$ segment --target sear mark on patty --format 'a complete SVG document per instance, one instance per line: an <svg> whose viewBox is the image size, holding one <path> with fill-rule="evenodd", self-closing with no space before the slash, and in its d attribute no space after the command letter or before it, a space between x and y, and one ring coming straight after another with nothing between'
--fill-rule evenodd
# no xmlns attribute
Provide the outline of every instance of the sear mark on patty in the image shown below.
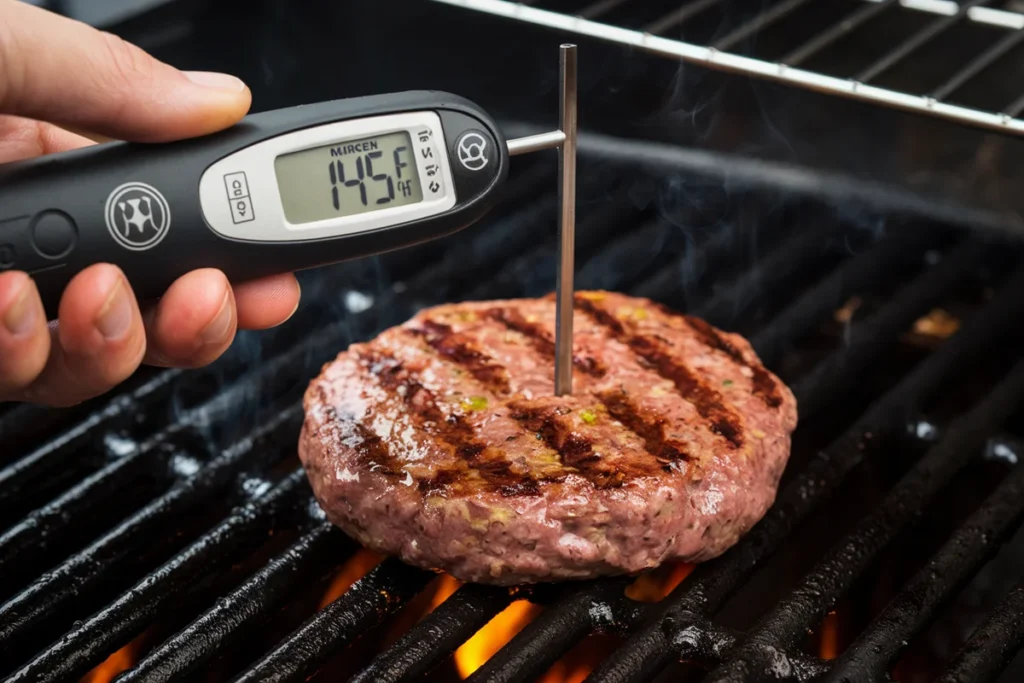
<svg viewBox="0 0 1024 683"><path fill-rule="evenodd" d="M361 421L360 416L341 414L328 402L323 386L316 386L319 402L325 409L329 417L328 424L336 424L338 433L336 441L356 451L359 462L369 471L377 472L383 475L397 477L399 474L400 466L397 460L390 452L387 443Z"/></svg>
<svg viewBox="0 0 1024 683"><path fill-rule="evenodd" d="M465 476L470 469L477 471L487 489L497 491L507 496L538 494L540 481L528 474L523 475L513 472L510 464L501 453L479 439L472 425L462 416L442 410L433 393L422 385L413 372L394 356L381 351L364 349L358 355L371 374L375 375L384 389L400 397L410 409L410 415L421 432L450 449L460 461L460 466L454 468L436 467L433 477L419 480L417 486L424 493L452 487L470 485Z"/></svg>
<svg viewBox="0 0 1024 683"><path fill-rule="evenodd" d="M509 392L509 377L507 369L488 355L466 335L454 332L450 326L427 318L423 322L422 328L410 328L409 333L422 335L426 342L441 355L469 371L471 375L495 393L504 394Z"/></svg>
<svg viewBox="0 0 1024 683"><path fill-rule="evenodd" d="M647 449L661 464L664 471L670 471L672 462L679 460L688 461L693 460L684 445L666 434L666 419L655 415L646 415L637 407L623 389L601 391L596 395L608 411L610 415L643 440Z"/></svg>
<svg viewBox="0 0 1024 683"><path fill-rule="evenodd" d="M515 399L509 402L510 416L521 423L526 429L537 434L549 448L557 453L563 465L573 468L581 476L598 488L610 488L621 487L628 479L653 474L655 470L643 462L610 465L594 449L594 442L575 428L568 416L572 411L567 406L555 404L548 400Z"/></svg>
<svg viewBox="0 0 1024 683"><path fill-rule="evenodd" d="M738 448L743 447L742 420L733 409L725 404L722 395L712 388L684 363L677 361L660 340L650 336L632 333L611 313L594 301L577 294L574 305L608 330L615 339L626 345L661 376L672 381L684 399L693 405L701 416L708 420L710 429Z"/></svg>
<svg viewBox="0 0 1024 683"><path fill-rule="evenodd" d="M751 370L752 376L753 393L761 398L769 407L776 408L781 406L783 400L778 384L769 372L759 363L751 363L745 358L744 354L709 324L701 319L690 316L682 316L693 331L709 346L727 354L737 363Z"/></svg>
<svg viewBox="0 0 1024 683"><path fill-rule="evenodd" d="M483 312L485 316L502 324L508 329L524 336L541 355L554 358L555 354L555 340L553 336L542 324L530 321L522 315L520 311L510 308L496 307ZM588 356L578 356L574 354L573 359L574 367L587 375L599 378L604 376L607 372L607 368L596 359Z"/></svg>

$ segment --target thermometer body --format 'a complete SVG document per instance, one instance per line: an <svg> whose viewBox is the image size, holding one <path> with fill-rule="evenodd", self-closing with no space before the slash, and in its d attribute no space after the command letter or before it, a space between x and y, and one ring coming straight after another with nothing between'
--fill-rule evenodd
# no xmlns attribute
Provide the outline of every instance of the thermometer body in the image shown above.
<svg viewBox="0 0 1024 683"><path fill-rule="evenodd" d="M0 270L26 270L37 283L48 315L54 318L64 288L77 273L94 263L109 262L122 268L140 300L159 297L178 277L196 268L218 267L234 282L329 264L401 248L451 234L479 220L491 206L508 172L507 143L490 117L475 104L451 94L421 91L319 103L251 115L230 129L204 138L161 144L113 143L0 166Z"/></svg>

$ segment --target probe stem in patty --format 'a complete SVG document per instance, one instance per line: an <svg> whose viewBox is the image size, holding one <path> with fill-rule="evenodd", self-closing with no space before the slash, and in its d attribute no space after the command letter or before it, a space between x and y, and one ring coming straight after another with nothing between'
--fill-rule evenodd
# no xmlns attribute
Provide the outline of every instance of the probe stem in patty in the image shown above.
<svg viewBox="0 0 1024 683"><path fill-rule="evenodd" d="M559 254L556 286L557 298L556 304L555 395L560 396L572 394L573 350L573 314L576 182L577 94L577 60L576 45L564 44L560 47L560 128L566 137L559 149L559 197L561 209L559 219Z"/></svg>

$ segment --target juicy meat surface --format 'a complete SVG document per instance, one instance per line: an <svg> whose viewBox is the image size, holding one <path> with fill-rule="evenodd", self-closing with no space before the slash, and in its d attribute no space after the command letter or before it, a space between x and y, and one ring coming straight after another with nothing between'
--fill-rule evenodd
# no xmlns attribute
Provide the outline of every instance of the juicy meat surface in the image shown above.
<svg viewBox="0 0 1024 683"><path fill-rule="evenodd" d="M797 421L796 401L787 386L763 367L747 340L643 299L599 291L575 294L573 396L553 396L555 303L553 298L462 303L427 309L368 343L354 344L325 367L305 393L306 417L298 449L317 499L330 520L369 548L421 567L446 570L463 581L508 584L631 573L674 559L699 562L719 555L760 519L774 500Z"/></svg>

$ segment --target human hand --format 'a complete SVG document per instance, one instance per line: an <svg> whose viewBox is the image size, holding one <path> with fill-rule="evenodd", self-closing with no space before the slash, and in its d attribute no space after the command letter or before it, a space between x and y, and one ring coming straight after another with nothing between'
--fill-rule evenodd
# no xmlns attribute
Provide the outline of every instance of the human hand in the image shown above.
<svg viewBox="0 0 1024 683"><path fill-rule="evenodd" d="M72 405L103 393L129 377L141 363L169 367L199 367L214 361L231 345L237 329L264 329L284 323L298 307L300 290L293 275L278 276L233 286L219 270L196 270L175 281L159 301L140 306L121 270L113 265L99 264L82 271L68 285L59 304L58 320L48 324L37 290L28 274L12 271L0 273L0 401L26 401L56 406ZM92 145L87 135L134 141L162 142L208 134L231 126L245 115L252 100L248 88L234 76L201 72L181 72L116 37L16 0L0 0L0 163Z"/></svg>

